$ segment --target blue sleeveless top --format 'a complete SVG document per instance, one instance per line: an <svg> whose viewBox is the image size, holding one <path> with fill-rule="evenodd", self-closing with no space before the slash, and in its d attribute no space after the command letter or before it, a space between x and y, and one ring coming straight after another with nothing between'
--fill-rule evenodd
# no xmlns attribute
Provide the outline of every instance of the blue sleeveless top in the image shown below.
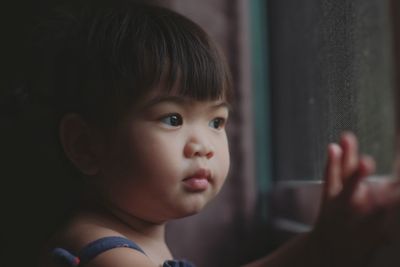
<svg viewBox="0 0 400 267"><path fill-rule="evenodd" d="M68 251L62 248L56 248L52 250L52 255L57 262L66 266L75 267L79 266L80 267L85 266L88 262L101 253L111 249L121 247L125 247L133 249L145 254L143 250L135 243L128 239L121 237L116 236L107 237L101 238L90 243L80 251L78 255L74 255ZM191 263L184 260L169 260L164 262L163 267L196 267Z"/></svg>

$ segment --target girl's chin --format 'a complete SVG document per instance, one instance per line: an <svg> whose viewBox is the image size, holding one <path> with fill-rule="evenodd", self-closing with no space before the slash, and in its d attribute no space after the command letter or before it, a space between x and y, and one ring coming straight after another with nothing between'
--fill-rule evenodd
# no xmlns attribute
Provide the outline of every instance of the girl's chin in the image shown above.
<svg viewBox="0 0 400 267"><path fill-rule="evenodd" d="M209 202L202 202L200 203L194 203L190 206L185 207L182 211L182 212L179 217L182 218L182 217L186 217L190 216L195 215L202 211L208 203Z"/></svg>

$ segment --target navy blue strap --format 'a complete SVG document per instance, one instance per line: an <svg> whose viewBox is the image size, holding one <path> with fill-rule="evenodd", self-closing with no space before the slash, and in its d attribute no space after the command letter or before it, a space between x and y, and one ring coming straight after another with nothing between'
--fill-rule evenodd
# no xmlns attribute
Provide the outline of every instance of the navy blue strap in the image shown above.
<svg viewBox="0 0 400 267"><path fill-rule="evenodd" d="M101 238L90 243L86 247L81 250L79 254L80 262L80 266L83 266L95 257L100 254L108 250L115 248L124 247L133 249L141 252L144 254L146 253L135 243L130 240L123 237L114 236L108 237Z"/></svg>
<svg viewBox="0 0 400 267"><path fill-rule="evenodd" d="M123 237L112 236L98 239L90 243L83 248L77 256L73 255L68 251L62 248L55 248L52 252L54 258L60 263L66 264L68 266L83 266L93 259L93 258L102 253L108 250L115 248L124 247L133 249L139 251L144 254L145 253L137 244L130 240Z"/></svg>
<svg viewBox="0 0 400 267"><path fill-rule="evenodd" d="M191 262L184 260L169 260L164 262L163 267L196 267Z"/></svg>
<svg viewBox="0 0 400 267"><path fill-rule="evenodd" d="M74 266L83 266L89 262L98 255L108 250L115 248L124 247L133 249L145 254L145 253L137 244L130 240L123 237L112 236L108 237L101 238L90 243L83 248L77 256L73 255L68 251L62 248L55 248L52 252L55 259L59 262L65 265L73 267ZM169 260L164 262L163 267L194 267L193 263L183 260Z"/></svg>
<svg viewBox="0 0 400 267"><path fill-rule="evenodd" d="M67 266L74 267L79 265L80 261L80 259L76 256L71 253L67 250L62 248L54 248L51 253L54 261L58 264L63 266Z"/></svg>

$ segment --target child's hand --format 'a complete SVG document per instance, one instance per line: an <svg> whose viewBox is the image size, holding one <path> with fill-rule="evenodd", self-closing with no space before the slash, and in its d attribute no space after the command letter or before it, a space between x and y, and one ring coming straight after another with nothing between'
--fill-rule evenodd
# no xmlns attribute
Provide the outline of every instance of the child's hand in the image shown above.
<svg viewBox="0 0 400 267"><path fill-rule="evenodd" d="M332 144L328 146L328 158L325 176L325 180L320 213L314 229L310 235L310 239L317 248L317 252L326 266L365 266L371 253L388 241L392 238L397 238L394 231L397 227L395 219L400 207L400 181L384 182L376 184L369 183L363 180L374 171L375 164L372 158L358 155L357 138L351 133L344 133L340 141L340 145Z"/></svg>
<svg viewBox="0 0 400 267"><path fill-rule="evenodd" d="M358 151L357 138L351 133L344 133L340 141L340 145L331 144L328 149L328 158L320 213L314 228L310 233L298 236L266 257L262 258L245 266L248 267L363 267L367 266L374 251L381 247L387 242L396 239L400 240L400 225L396 219L396 213L400 213L400 181L383 180L373 184L363 180L374 171L375 165L374 160L367 156L359 156Z"/></svg>

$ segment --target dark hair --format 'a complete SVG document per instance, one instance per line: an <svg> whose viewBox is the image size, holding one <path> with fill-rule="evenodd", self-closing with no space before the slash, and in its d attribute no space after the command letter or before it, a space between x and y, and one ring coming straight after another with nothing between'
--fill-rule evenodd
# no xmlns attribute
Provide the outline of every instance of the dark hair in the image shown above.
<svg viewBox="0 0 400 267"><path fill-rule="evenodd" d="M178 94L200 100L224 98L229 102L232 96L230 74L225 60L207 34L196 24L183 16L165 8L118 0L101 1L97 0L79 0L76 4L58 9L54 16L40 25L35 31L33 61L33 71L30 71L30 86L34 92L51 105L59 116L71 112L79 113L88 120L107 125L118 120L131 105L151 89L159 85L163 85L162 90L169 92L174 85L179 84Z"/></svg>

